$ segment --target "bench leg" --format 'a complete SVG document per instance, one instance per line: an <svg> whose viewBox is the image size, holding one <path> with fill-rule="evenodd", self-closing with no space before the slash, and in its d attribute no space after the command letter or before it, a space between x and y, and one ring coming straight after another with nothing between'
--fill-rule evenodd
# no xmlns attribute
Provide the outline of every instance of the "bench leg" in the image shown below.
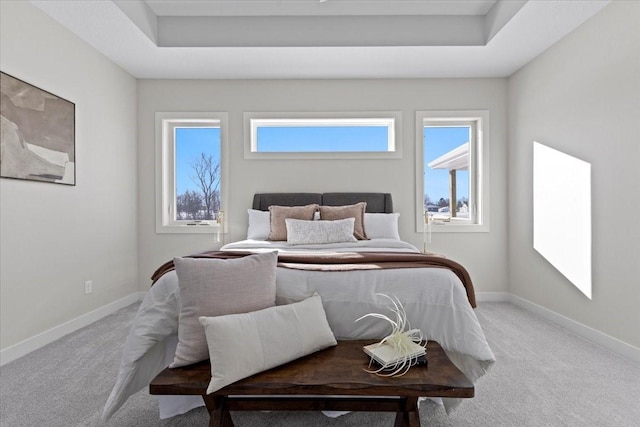
<svg viewBox="0 0 640 427"><path fill-rule="evenodd" d="M403 411L397 412L394 427L420 427L420 421L417 402L418 397L406 397L402 398L403 402Z"/></svg>
<svg viewBox="0 0 640 427"><path fill-rule="evenodd" d="M233 421L225 404L225 396L217 396L203 395L202 397L205 403L208 412L209 412L210 418L209 427L234 427Z"/></svg>

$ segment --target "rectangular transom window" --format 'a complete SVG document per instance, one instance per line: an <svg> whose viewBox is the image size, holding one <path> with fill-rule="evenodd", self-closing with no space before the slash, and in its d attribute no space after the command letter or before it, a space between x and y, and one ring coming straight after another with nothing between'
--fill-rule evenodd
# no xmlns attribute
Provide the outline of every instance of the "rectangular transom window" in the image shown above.
<svg viewBox="0 0 640 427"><path fill-rule="evenodd" d="M222 226L220 222L222 218L224 189L226 168L224 164L226 113L156 113L158 139L157 154L159 163L158 190L159 211L157 215L156 232L163 233L220 232Z"/></svg>
<svg viewBox="0 0 640 427"><path fill-rule="evenodd" d="M279 158L397 158L401 156L398 133L400 112L350 113L245 113L245 158Z"/></svg>
<svg viewBox="0 0 640 427"><path fill-rule="evenodd" d="M427 220L433 223L432 231L488 231L487 187L488 181L488 142L482 135L486 135L488 123L488 111L453 111L451 112L418 112L416 117L417 123L417 189L417 230L422 231Z"/></svg>

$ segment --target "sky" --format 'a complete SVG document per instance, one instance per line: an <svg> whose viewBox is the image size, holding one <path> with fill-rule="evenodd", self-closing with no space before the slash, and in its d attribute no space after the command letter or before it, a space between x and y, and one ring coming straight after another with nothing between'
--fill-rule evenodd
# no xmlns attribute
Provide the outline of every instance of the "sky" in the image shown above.
<svg viewBox="0 0 640 427"><path fill-rule="evenodd" d="M440 198L449 199L449 170L431 169L426 164L459 146L469 141L469 127L439 127L429 126L424 128L424 168L425 172L424 181L424 191L430 198L433 203L437 202ZM457 171L457 198L469 197L469 180L468 171Z"/></svg>
<svg viewBox="0 0 640 427"><path fill-rule="evenodd" d="M387 151L388 147L387 135L389 129L385 126L312 126L298 127L265 127L258 127L258 150L262 152L320 152Z"/></svg>
<svg viewBox="0 0 640 427"><path fill-rule="evenodd" d="M305 151L305 146L311 148L306 151L387 151L387 128L383 126L363 126L357 127L339 126L337 127L261 127L258 132L259 150L264 151ZM177 195L187 190L198 190L191 178L194 174L190 164L199 158L201 152L212 153L215 162L220 160L220 128L176 128L176 185ZM427 163L469 140L469 127L435 127L429 126L424 129L424 161L425 169L424 184L425 192L435 203L441 198L448 199L449 189L449 175L447 170L433 170L427 167ZM459 170L457 183L458 187L458 198L469 196L468 172Z"/></svg>
<svg viewBox="0 0 640 427"><path fill-rule="evenodd" d="M191 164L198 159L203 152L212 154L215 163L220 161L220 128L190 128L176 128L176 135L175 139L176 143L175 159L176 163L176 194L181 194L187 190L198 190L199 187L190 179L195 175L193 170Z"/></svg>

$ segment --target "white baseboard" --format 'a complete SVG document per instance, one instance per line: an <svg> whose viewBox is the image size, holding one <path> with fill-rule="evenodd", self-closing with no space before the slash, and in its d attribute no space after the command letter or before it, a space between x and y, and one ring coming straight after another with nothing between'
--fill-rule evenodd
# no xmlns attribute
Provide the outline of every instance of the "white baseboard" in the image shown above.
<svg viewBox="0 0 640 427"><path fill-rule="evenodd" d="M140 300L145 293L136 292L76 318L61 324L57 326L0 351L0 367L27 354L59 339L64 336L105 317Z"/></svg>
<svg viewBox="0 0 640 427"><path fill-rule="evenodd" d="M506 302L510 301L510 294L506 292L476 292L476 302Z"/></svg>
<svg viewBox="0 0 640 427"><path fill-rule="evenodd" d="M556 324L586 339L624 356L630 359L640 363L640 349L632 345L610 336L555 312L517 296L508 293L510 302L535 313Z"/></svg>

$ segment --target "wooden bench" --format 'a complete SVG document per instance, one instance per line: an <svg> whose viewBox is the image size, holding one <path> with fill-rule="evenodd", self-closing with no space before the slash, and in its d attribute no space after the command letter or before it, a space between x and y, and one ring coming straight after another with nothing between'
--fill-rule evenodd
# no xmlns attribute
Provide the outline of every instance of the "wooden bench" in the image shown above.
<svg viewBox="0 0 640 427"><path fill-rule="evenodd" d="M427 344L428 366L420 365L412 367L406 375L398 377L382 377L364 371L368 367L369 359L362 349L363 345L372 344L371 340L356 340L352 341L340 341L337 346L315 353L276 368L260 373L227 386L207 396L206 390L211 377L209 360L181 368L165 369L150 383L149 390L152 395L202 395L210 417L209 426L232 427L233 423L229 411L289 410L294 411L313 411L326 410L349 411L375 411L396 412L395 427L407 426L416 427L420 425L417 401L419 397L443 397L470 398L474 396L474 386L452 363L438 344L432 341Z"/></svg>

